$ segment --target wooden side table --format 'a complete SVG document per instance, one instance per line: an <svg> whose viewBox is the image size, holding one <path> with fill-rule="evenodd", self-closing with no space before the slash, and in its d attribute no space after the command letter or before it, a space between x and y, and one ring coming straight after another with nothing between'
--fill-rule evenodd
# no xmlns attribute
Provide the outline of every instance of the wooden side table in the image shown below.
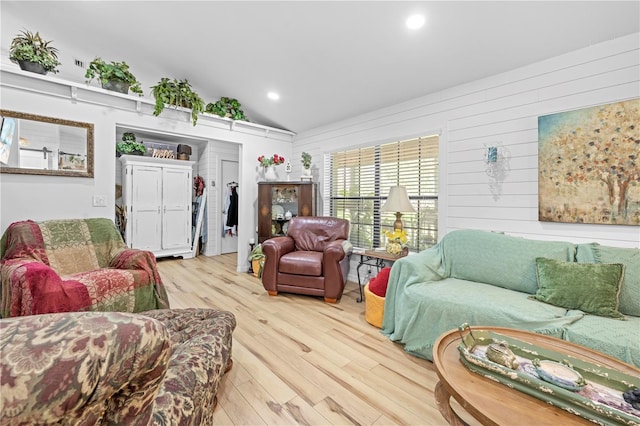
<svg viewBox="0 0 640 426"><path fill-rule="evenodd" d="M356 270L357 270L358 283L359 287L359 297L356 301L359 303L363 301L363 284L361 283L360 268L365 265L376 267L378 271L385 266L385 262L389 262L392 264L397 260L408 255L408 249L406 246L400 255L392 255L383 250L370 250L354 251L354 254L360 254L360 260Z"/></svg>

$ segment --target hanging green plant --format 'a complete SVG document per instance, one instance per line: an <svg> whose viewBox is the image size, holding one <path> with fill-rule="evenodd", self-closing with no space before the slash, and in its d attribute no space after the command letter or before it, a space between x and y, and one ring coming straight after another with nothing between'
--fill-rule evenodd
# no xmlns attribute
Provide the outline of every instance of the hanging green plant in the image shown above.
<svg viewBox="0 0 640 426"><path fill-rule="evenodd" d="M57 56L58 50L49 44L52 42L43 40L38 31L34 34L29 31L25 30L13 38L9 52L9 59L13 62L18 63L23 70L44 74L48 72L57 73L57 67L60 63Z"/></svg>
<svg viewBox="0 0 640 426"><path fill-rule="evenodd" d="M139 83L136 78L129 70L129 66L124 62L113 62L108 63L97 56L89 65L85 74L85 78L89 79L87 83L91 81L95 78L99 79L103 88L127 94L129 90L142 96L143 92Z"/></svg>
<svg viewBox="0 0 640 426"><path fill-rule="evenodd" d="M156 85L151 87L155 98L154 115L157 116L163 111L166 105L181 107L190 108L193 125L196 125L198 118L198 114L204 112L204 102L200 96L194 91L190 84L186 79L178 80L176 79L162 78Z"/></svg>
<svg viewBox="0 0 640 426"><path fill-rule="evenodd" d="M205 111L222 117L226 117L230 118L234 120L238 120L249 121L242 110L240 102L236 99L226 97L222 97L216 102L207 104Z"/></svg>

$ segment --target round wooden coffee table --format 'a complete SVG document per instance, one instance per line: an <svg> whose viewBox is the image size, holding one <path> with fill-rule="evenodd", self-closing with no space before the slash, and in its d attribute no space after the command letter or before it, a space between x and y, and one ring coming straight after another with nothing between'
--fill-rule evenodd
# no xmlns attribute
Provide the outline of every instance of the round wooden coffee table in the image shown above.
<svg viewBox="0 0 640 426"><path fill-rule="evenodd" d="M450 405L450 397L454 398L467 412L484 425L526 425L530 424L555 426L562 425L594 425L591 422L536 398L484 377L468 370L460 360L460 354L457 347L461 340L458 330L452 330L439 337L434 346L434 364L439 380L435 389L435 398L439 411L451 425L465 425L464 421L454 412ZM549 336L514 329L495 327L476 327L470 328L486 330L498 333L592 362L632 375L640 376L640 370L628 364L587 348Z"/></svg>

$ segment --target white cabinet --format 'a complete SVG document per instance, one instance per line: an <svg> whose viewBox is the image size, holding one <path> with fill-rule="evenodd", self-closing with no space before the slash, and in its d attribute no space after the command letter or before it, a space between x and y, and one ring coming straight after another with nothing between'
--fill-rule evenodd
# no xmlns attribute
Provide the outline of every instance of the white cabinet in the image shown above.
<svg viewBox="0 0 640 426"><path fill-rule="evenodd" d="M191 229L192 213L192 187L193 161L188 161L137 156L124 155L119 158L122 163L123 202L127 217L125 232L125 239L128 247L152 251L156 257L171 256L193 257Z"/></svg>

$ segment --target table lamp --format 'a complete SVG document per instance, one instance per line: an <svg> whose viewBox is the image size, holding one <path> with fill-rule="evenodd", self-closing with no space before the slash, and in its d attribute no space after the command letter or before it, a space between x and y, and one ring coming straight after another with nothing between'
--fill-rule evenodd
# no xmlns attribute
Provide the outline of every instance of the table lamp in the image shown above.
<svg viewBox="0 0 640 426"><path fill-rule="evenodd" d="M396 216L396 220L394 223L394 230L401 230L404 228L401 220L402 212L415 212L415 210L411 204L407 192L406 187L402 186L392 186L390 190L389 194L385 203L380 210L382 212L393 212Z"/></svg>

